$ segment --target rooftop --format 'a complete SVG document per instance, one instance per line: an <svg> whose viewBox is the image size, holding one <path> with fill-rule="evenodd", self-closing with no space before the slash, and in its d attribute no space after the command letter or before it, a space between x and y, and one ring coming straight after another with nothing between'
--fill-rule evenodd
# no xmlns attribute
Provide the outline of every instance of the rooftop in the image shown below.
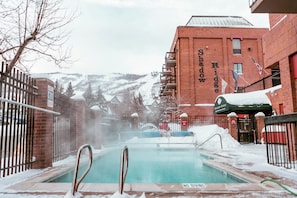
<svg viewBox="0 0 297 198"><path fill-rule="evenodd" d="M203 27L231 27L242 28L246 28L255 27L250 22L243 18L238 16L192 16L188 22L187 22L186 26Z"/></svg>

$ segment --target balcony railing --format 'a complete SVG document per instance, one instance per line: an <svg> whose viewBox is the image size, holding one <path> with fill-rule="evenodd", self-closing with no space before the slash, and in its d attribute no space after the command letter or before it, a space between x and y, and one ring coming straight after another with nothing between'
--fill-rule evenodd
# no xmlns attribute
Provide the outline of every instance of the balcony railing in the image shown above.
<svg viewBox="0 0 297 198"><path fill-rule="evenodd" d="M165 63L166 67L174 67L176 65L176 61L175 52L167 52L165 56Z"/></svg>

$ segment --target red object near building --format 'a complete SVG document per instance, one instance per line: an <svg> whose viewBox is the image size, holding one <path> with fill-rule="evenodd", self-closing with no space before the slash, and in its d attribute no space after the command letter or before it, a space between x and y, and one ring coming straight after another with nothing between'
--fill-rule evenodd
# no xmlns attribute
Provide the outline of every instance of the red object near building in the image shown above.
<svg viewBox="0 0 297 198"><path fill-rule="evenodd" d="M270 126L266 126L266 131L264 128L262 131L262 136L263 140L265 143L282 144L287 144L286 131L285 126L269 125Z"/></svg>
<svg viewBox="0 0 297 198"><path fill-rule="evenodd" d="M166 130L169 130L169 127L167 122L162 122L160 126L160 129L168 131Z"/></svg>

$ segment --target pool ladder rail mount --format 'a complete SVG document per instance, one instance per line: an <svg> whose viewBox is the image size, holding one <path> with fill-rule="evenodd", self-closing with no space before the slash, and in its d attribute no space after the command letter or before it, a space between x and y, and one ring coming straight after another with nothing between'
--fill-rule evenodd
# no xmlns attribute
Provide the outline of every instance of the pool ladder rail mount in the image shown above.
<svg viewBox="0 0 297 198"><path fill-rule="evenodd" d="M71 191L72 196L75 196L75 192L76 193L81 182L85 177L89 171L92 165L93 161L93 156L92 149L91 145L87 144L83 145L78 149L76 162L75 167L73 179ZM83 173L79 179L77 179L79 167L81 154L84 149L88 149L89 153L89 163L87 168Z"/></svg>

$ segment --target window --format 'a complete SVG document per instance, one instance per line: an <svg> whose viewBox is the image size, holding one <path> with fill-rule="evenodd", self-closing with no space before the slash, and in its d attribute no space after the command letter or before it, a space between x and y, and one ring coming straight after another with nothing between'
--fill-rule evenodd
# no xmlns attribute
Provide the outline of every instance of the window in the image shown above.
<svg viewBox="0 0 297 198"><path fill-rule="evenodd" d="M242 63L234 63L234 69L233 67L234 72L236 72L238 74L242 74Z"/></svg>
<svg viewBox="0 0 297 198"><path fill-rule="evenodd" d="M232 39L233 50L233 54L241 54L241 46L240 39Z"/></svg>
<svg viewBox="0 0 297 198"><path fill-rule="evenodd" d="M294 79L297 79L297 54L294 54L294 55L290 57L290 63L293 76Z"/></svg>
<svg viewBox="0 0 297 198"><path fill-rule="evenodd" d="M272 86L280 85L281 84L280 71L279 69L271 69L272 77Z"/></svg>

